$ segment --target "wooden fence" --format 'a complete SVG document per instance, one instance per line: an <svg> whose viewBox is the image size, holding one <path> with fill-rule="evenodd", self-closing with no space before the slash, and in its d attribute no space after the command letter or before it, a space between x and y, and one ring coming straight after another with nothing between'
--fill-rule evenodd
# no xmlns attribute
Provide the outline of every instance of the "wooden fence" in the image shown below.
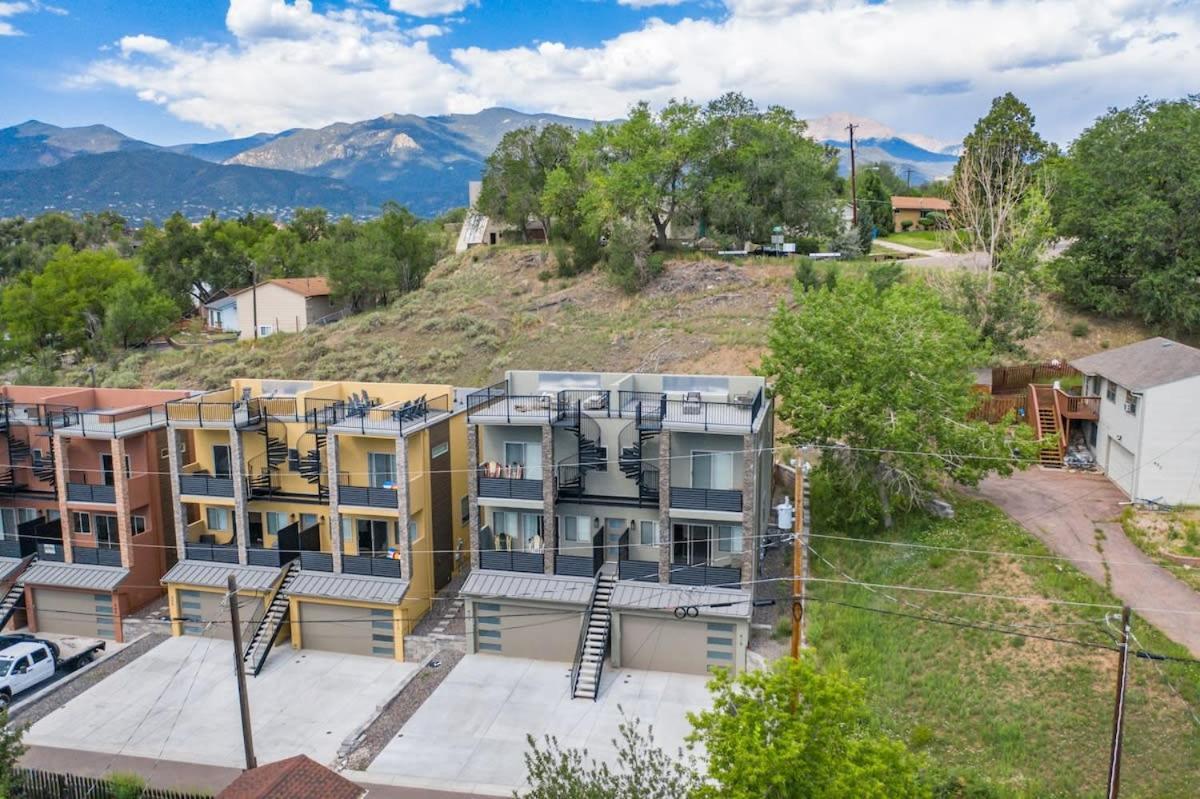
<svg viewBox="0 0 1200 799"><path fill-rule="evenodd" d="M979 394L979 405L967 416L969 420L982 420L994 424L1000 421L1009 411L1014 412L1017 421L1028 421L1029 414L1028 401L1028 385L1023 390L997 395Z"/></svg>
<svg viewBox="0 0 1200 799"><path fill-rule="evenodd" d="M111 783L104 778L87 777L28 769L18 769L14 771L13 799L112 799L115 795ZM139 795L140 799L207 799L211 794L188 792L146 787Z"/></svg>
<svg viewBox="0 0 1200 799"><path fill-rule="evenodd" d="M991 390L993 394L1003 394L1023 391L1032 383L1051 383L1056 380L1072 377L1081 374L1073 367L1065 363L1057 365L1039 364L992 367Z"/></svg>

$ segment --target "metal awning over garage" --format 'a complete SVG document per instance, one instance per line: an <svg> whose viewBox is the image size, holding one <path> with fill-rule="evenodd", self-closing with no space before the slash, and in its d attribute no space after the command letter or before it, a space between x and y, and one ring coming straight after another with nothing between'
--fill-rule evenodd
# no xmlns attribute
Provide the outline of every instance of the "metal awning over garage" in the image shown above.
<svg viewBox="0 0 1200 799"><path fill-rule="evenodd" d="M12 579L25 561L23 559L6 557L0 557L0 582L6 582Z"/></svg>
<svg viewBox="0 0 1200 799"><path fill-rule="evenodd" d="M276 567L218 563L203 561L184 560L177 563L162 579L161 583L199 586L226 589L228 576L232 574L236 577L239 591L266 591L272 589L281 576L281 569Z"/></svg>
<svg viewBox="0 0 1200 799"><path fill-rule="evenodd" d="M610 601L610 607L619 610L674 612L676 607L696 607L699 616L745 619L751 618L753 607L751 592L724 588L700 586L666 585L625 580L617 582Z"/></svg>
<svg viewBox="0 0 1200 799"><path fill-rule="evenodd" d="M28 585L78 589L96 592L111 592L117 588L129 574L129 570L124 568L98 565L39 562L32 566L23 573L23 582Z"/></svg>
<svg viewBox="0 0 1200 799"><path fill-rule="evenodd" d="M580 577L486 570L472 570L460 590L460 594L479 599L511 599L585 605L590 601L594 581L586 577Z"/></svg>
<svg viewBox="0 0 1200 799"><path fill-rule="evenodd" d="M287 595L303 598L326 599L382 604L400 604L409 588L409 581L394 578L307 571L300 571L287 588Z"/></svg>

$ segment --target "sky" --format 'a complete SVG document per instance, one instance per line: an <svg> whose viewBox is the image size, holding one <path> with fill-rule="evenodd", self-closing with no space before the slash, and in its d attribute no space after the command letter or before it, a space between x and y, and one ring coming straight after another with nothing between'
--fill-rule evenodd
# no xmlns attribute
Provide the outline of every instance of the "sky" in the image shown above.
<svg viewBox="0 0 1200 799"><path fill-rule="evenodd" d="M878 120L898 131L920 133L946 143L958 142L995 96L1011 90L1032 106L1043 136L1065 145L1108 107L1129 105L1140 96L1172 98L1200 90L1200 0L341 0L0 0L0 128L34 118L62 126L101 123L157 144L210 140L377 117L387 113L471 113L494 105L597 119L619 118L639 99L659 106L676 96L704 102L727 91L739 90L763 105L781 103L807 119L841 111Z"/></svg>

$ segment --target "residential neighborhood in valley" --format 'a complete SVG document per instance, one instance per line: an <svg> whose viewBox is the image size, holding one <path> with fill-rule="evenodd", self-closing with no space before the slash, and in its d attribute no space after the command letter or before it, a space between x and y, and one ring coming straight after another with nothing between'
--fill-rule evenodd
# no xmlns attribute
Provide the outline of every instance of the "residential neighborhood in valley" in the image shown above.
<svg viewBox="0 0 1200 799"><path fill-rule="evenodd" d="M859 797L1190 797L1200 781L1200 326L1194 209L1200 169L1200 101L1190 93L1196 20L1187 7L1092 9L1065 3L653 3L501 4L488 0L252 0L156 7L119 0L105 10L0 2L0 176L0 796L270 799ZM939 47L917 78L881 63L933 32Z"/></svg>

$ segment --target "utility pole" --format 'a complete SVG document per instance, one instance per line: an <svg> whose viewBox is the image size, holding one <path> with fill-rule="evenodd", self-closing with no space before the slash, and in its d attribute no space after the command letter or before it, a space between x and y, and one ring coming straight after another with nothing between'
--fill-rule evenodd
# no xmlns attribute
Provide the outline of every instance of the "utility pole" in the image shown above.
<svg viewBox="0 0 1200 799"><path fill-rule="evenodd" d="M1128 669L1128 656L1131 610L1127 604L1122 610L1121 635L1118 666L1118 678L1114 711L1113 728L1107 795L1108 799L1118 799L1120 778L1120 766L1125 704L1125 697Z"/></svg>
<svg viewBox="0 0 1200 799"><path fill-rule="evenodd" d="M906 187L911 187L911 177L914 170L910 167L905 167L906 179Z"/></svg>
<svg viewBox="0 0 1200 799"><path fill-rule="evenodd" d="M808 525L805 517L804 488L804 462L802 458L797 458L795 466L794 494L793 579L791 658L798 658L800 649L806 645L804 634L804 605L807 571Z"/></svg>
<svg viewBox="0 0 1200 799"><path fill-rule="evenodd" d="M233 642L233 657L237 682L246 768L248 770L256 768L256 761L254 751L245 672L242 657L242 635L239 612L236 579L231 573L228 577L228 592L227 599L229 603Z"/></svg>
<svg viewBox="0 0 1200 799"><path fill-rule="evenodd" d="M852 222L856 228L858 224L858 213L856 187L856 168L854 138L854 132L858 125L851 123L846 126L849 133L851 176L852 212Z"/></svg>
<svg viewBox="0 0 1200 799"><path fill-rule="evenodd" d="M251 261L252 283L252 313L254 329L254 338L256 342L259 337L257 298L257 267L256 263Z"/></svg>

